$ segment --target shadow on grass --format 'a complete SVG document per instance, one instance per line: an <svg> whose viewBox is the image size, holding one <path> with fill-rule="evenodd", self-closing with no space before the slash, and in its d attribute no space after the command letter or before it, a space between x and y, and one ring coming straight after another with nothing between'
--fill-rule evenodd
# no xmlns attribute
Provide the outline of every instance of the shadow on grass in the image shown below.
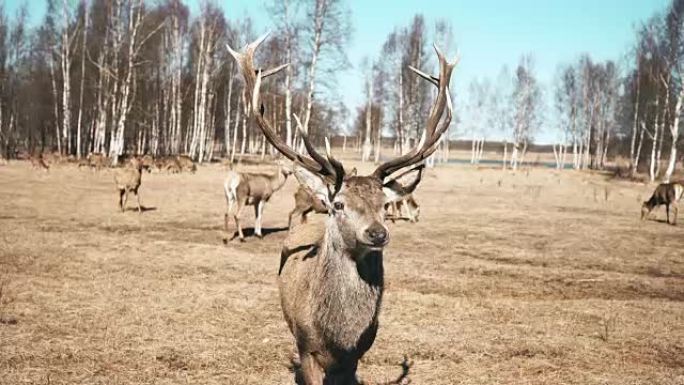
<svg viewBox="0 0 684 385"><path fill-rule="evenodd" d="M401 369L401 372L397 378L390 381L373 383L379 385L405 385L411 382L409 375L410 370L413 365L413 362L409 360L407 356L405 355L400 365ZM301 368L301 364L295 356L290 359L290 364L288 367L295 375L295 383L298 385L306 385ZM367 385L371 384L362 380L358 381L354 385ZM330 380L327 378L324 379L324 384L327 384L326 380Z"/></svg>
<svg viewBox="0 0 684 385"><path fill-rule="evenodd" d="M140 209L142 213L150 211L155 211L158 209L155 207L151 207L153 206L148 207L144 206L143 207L142 204ZM137 206L130 206L126 208L125 207L125 211L133 211L137 212L138 210Z"/></svg>
<svg viewBox="0 0 684 385"><path fill-rule="evenodd" d="M262 238L267 236L271 234L287 231L289 227L274 227L272 228L262 228ZM249 228L244 228L243 231L245 238L255 237L255 232L253 227ZM223 238L224 245L233 240L238 238L239 234L237 230L233 234L231 238L229 239Z"/></svg>

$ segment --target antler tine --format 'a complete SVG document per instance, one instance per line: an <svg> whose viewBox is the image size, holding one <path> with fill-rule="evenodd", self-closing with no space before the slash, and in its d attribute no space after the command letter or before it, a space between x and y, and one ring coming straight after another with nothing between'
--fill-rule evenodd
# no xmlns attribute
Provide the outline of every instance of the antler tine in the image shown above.
<svg viewBox="0 0 684 385"><path fill-rule="evenodd" d="M438 93L429 115L419 144L407 154L391 160L380 165L375 171L373 175L382 180L401 169L421 161L431 155L436 149L440 138L450 124L453 112L452 102L449 92L449 85L452 72L459 60L449 63L443 54L435 44L434 47L439 63L439 77L429 75L418 69L413 67L409 67L412 71L438 88ZM440 121L444 113L445 108L447 109L446 116L440 126Z"/></svg>
<svg viewBox="0 0 684 385"><path fill-rule="evenodd" d="M418 75L431 83L437 87L439 87L439 78L436 77L432 75L427 74L416 68L412 66L408 66L410 67L408 68Z"/></svg>
<svg viewBox="0 0 684 385"><path fill-rule="evenodd" d="M326 173L326 175L333 176L336 174L336 170L334 169L330 160L331 156L329 155L327 159L318 153L310 141L308 134L308 131L305 130L300 120L296 114L293 114L298 129L301 134L304 145L307 151L314 161L318 163Z"/></svg>
<svg viewBox="0 0 684 385"><path fill-rule="evenodd" d="M245 81L245 90L252 93L248 99L252 102L252 111L256 121L266 138L279 152L292 161L297 163L311 172L325 176L330 176L330 170L317 162L307 157L300 155L289 146L276 134L274 129L264 116L264 107L260 100L260 87L263 78L269 76L276 74L287 66L287 64L268 70L255 69L253 60L256 50L263 42L270 33L266 33L253 42L244 46L240 53L227 46L228 51L234 58L238 64L241 73Z"/></svg>
<svg viewBox="0 0 684 385"><path fill-rule="evenodd" d="M338 193L341 187L346 173L343 166L341 162L340 162L332 156L331 147L328 137L325 137L325 145L327 158L330 164L335 171L335 177L334 194Z"/></svg>

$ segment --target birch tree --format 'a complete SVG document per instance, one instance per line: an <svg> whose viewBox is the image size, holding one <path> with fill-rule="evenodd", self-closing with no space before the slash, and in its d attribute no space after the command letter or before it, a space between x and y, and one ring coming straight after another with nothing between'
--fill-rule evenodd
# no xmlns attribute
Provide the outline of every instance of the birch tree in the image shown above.
<svg viewBox="0 0 684 385"><path fill-rule="evenodd" d="M303 127L305 132L310 132L309 127L317 81L317 74L320 66L324 66L327 71L327 81L332 81L333 73L337 70L347 67L346 48L351 35L350 16L349 11L344 1L340 0L314 0L307 3L305 11L305 19L310 21L308 25L304 26L305 39L308 40L308 48L304 54L308 58L304 61L308 69Z"/></svg>
<svg viewBox="0 0 684 385"><path fill-rule="evenodd" d="M524 158L526 151L533 134L540 124L541 104L541 91L533 72L532 59L528 54L521 57L521 58L515 74L513 95L512 96L514 112L513 121L513 149L511 157L511 166L513 170L517 169L521 159Z"/></svg>

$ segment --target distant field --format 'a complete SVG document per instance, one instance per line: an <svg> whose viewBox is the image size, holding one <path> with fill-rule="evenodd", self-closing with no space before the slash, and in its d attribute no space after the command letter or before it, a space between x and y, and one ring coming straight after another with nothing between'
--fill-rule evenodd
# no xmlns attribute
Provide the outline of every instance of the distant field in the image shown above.
<svg viewBox="0 0 684 385"><path fill-rule="evenodd" d="M386 291L378 339L360 365L360 376L367 381L387 381L399 375L404 355L413 362L409 376L413 384L684 384L684 209L679 228L665 224L664 210L659 208L655 221L639 221L640 202L648 197L654 187L610 180L598 174L536 169L514 172L452 164L428 172L416 195L422 205L420 222L389 224L392 239L385 253ZM296 182L291 179L266 207L264 225L268 233L262 241L249 236L246 243L221 243L225 202L222 192L224 169L217 165L201 166L196 174L145 174L140 192L146 211L141 215L132 210L120 214L111 171L94 172L58 165L47 173L32 170L27 162L13 162L0 168L0 384L294 384L291 363L293 341L280 312L276 278L281 243L286 236L287 213L292 209ZM253 225L252 209L243 211L246 227ZM362 173L371 167L357 164Z"/></svg>

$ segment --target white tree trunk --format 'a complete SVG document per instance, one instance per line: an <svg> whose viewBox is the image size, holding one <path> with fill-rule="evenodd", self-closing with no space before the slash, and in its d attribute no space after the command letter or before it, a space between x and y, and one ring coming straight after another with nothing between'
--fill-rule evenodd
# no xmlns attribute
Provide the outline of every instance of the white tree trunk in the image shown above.
<svg viewBox="0 0 684 385"><path fill-rule="evenodd" d="M674 118L672 123L670 126L671 139L672 139L669 157L668 166L664 177L665 181L669 182L675 169L677 158L677 144L680 132L679 128L679 124L681 116L682 110L682 105L684 102L684 89L680 89L675 108L674 113Z"/></svg>
<svg viewBox="0 0 684 385"><path fill-rule="evenodd" d="M286 69L285 80L285 117L286 139L286 144L292 148L293 141L292 124L291 120L292 110L292 88L293 66L289 65ZM293 53L293 34L292 27L290 23L290 15L289 0L283 0L285 15L286 31L285 35L286 63L292 63Z"/></svg>
<svg viewBox="0 0 684 385"><path fill-rule="evenodd" d="M324 1L316 1L316 8L314 20L314 38L312 44L313 49L309 71L308 84L305 113L303 125L304 131L310 134L309 126L313 101L313 96L315 88L316 74L316 67L322 44L322 36L324 25L324 14L326 5Z"/></svg>
<svg viewBox="0 0 684 385"><path fill-rule="evenodd" d="M365 162L369 161L372 150L371 140L372 110L373 83L372 68L368 81L368 98L366 116L366 121L365 138L363 148L362 157L362 161Z"/></svg>
<svg viewBox="0 0 684 385"><path fill-rule="evenodd" d="M76 153L77 160L82 157L82 128L83 106L83 101L85 77L85 61L86 55L89 20L89 7L85 7L84 21L82 45L81 60L81 79L79 97L79 105L77 126Z"/></svg>
<svg viewBox="0 0 684 385"><path fill-rule="evenodd" d="M62 92L62 137L65 144L64 149L66 153L71 153L71 81L70 72L72 59L71 54L71 38L69 34L69 12L67 0L63 0L62 5L62 22L63 22L61 38L61 66L63 83Z"/></svg>

